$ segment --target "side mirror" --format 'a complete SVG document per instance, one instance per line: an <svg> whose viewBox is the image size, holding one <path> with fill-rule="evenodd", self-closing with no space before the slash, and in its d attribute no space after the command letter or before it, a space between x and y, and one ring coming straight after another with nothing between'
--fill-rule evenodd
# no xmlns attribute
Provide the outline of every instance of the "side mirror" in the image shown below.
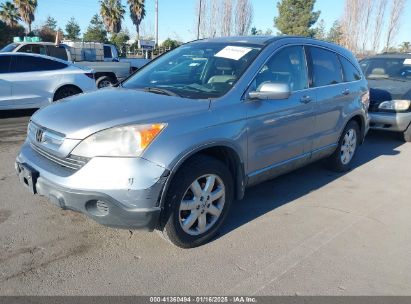
<svg viewBox="0 0 411 304"><path fill-rule="evenodd" d="M288 84L280 83L274 83L266 82L268 83L264 83L255 91L249 92L248 96L249 96L250 99L265 100L270 100L287 99L289 98L291 94L291 90L289 85Z"/></svg>

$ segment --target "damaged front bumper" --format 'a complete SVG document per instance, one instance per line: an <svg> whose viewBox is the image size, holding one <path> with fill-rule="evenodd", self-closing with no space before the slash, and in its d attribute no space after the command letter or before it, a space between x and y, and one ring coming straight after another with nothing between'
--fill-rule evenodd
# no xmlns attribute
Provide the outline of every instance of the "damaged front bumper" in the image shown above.
<svg viewBox="0 0 411 304"><path fill-rule="evenodd" d="M54 204L62 208L77 211L85 214L99 223L107 226L120 228L152 230L156 228L161 211L160 204L160 196L169 172L163 167L142 158L121 158L99 157L93 158L80 169L76 171L63 167L36 152L27 141L23 146L16 160L16 169L21 183L33 193L47 197Z"/></svg>

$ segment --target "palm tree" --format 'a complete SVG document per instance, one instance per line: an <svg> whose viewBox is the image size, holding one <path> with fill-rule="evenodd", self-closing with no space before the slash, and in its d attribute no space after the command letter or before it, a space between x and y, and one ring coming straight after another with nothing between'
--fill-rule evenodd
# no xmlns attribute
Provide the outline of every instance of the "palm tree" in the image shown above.
<svg viewBox="0 0 411 304"><path fill-rule="evenodd" d="M124 18L125 10L121 3L121 0L100 0L101 5L100 12L103 18L103 21L108 31L113 34L117 34L121 31L121 27L122 19Z"/></svg>
<svg viewBox="0 0 411 304"><path fill-rule="evenodd" d="M28 23L28 32L30 33L32 29L31 26L35 19L35 15L34 15L37 8L38 3L37 0L14 0L14 3L17 8L22 19L27 25Z"/></svg>
<svg viewBox="0 0 411 304"><path fill-rule="evenodd" d="M19 20L21 20L17 9L14 5L14 4L8 1L7 2L0 4L0 19L4 21L7 25L13 28L17 25Z"/></svg>
<svg viewBox="0 0 411 304"><path fill-rule="evenodd" d="M140 38L140 25L146 14L145 5L145 0L128 0L128 2L130 10L130 16L133 22L136 27L137 33L137 40L141 39Z"/></svg>

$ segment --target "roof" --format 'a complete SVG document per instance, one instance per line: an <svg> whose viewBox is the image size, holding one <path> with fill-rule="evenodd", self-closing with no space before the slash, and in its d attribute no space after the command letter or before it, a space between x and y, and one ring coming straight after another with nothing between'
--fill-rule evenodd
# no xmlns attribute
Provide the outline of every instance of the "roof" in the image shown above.
<svg viewBox="0 0 411 304"><path fill-rule="evenodd" d="M194 42L205 42L210 43L214 42L227 43L237 43L252 44L261 45L263 46L278 40L288 38L300 38L311 39L313 38L298 36L259 36L255 35L257 36L235 36L227 37L209 38L193 41Z"/></svg>
<svg viewBox="0 0 411 304"><path fill-rule="evenodd" d="M31 42L28 41L24 42L14 42L11 44L25 45L30 44L45 45L55 45L55 43L51 42Z"/></svg>
<svg viewBox="0 0 411 304"><path fill-rule="evenodd" d="M377 54L377 55L367 57L367 59L370 58L389 58L406 59L411 59L411 53L390 53L386 52L388 53Z"/></svg>
<svg viewBox="0 0 411 304"><path fill-rule="evenodd" d="M54 57L42 55L34 53L15 52L2 52L1 54L0 52L0 56L6 56L4 55L13 56L22 56L37 57L52 60L70 65L72 65L71 63Z"/></svg>

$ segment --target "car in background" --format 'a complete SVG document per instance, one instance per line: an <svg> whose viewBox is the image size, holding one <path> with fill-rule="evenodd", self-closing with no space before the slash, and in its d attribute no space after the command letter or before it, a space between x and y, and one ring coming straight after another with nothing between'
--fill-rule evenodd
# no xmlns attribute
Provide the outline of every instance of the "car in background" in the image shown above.
<svg viewBox="0 0 411 304"><path fill-rule="evenodd" d="M326 159L330 168L339 172L346 171L352 167L355 155L368 130L368 87L357 61L349 51L337 45L308 38L290 37L253 36L207 39L186 44L155 59L117 87L69 98L64 102L51 105L35 113L29 124L27 138L17 158L15 167L21 183L30 191L44 196L60 208L78 211L107 226L129 229L161 230L166 238L176 245L185 248L198 246L213 238L229 214L230 205L237 199L242 199L246 188L286 173L318 160Z"/></svg>
<svg viewBox="0 0 411 304"><path fill-rule="evenodd" d="M94 71L96 83L98 88L102 88L116 85L120 81L128 77L134 70L131 63L126 61L119 61L117 50L115 46L107 44L88 42L76 42L66 41L58 45L48 42L24 42L12 43L3 48L0 53L5 52L31 53L45 55L67 61ZM98 51L102 53L97 55Z"/></svg>
<svg viewBox="0 0 411 304"><path fill-rule="evenodd" d="M405 142L411 142L411 54L394 54L386 53L363 59L359 63L368 81L370 90L370 105L369 112L371 120L370 127L374 129L400 133Z"/></svg>
<svg viewBox="0 0 411 304"><path fill-rule="evenodd" d="M39 108L61 99L85 92L90 92L96 90L96 86L93 70L82 68L68 62L51 57L36 54L16 53L0 53L0 110L9 109Z"/></svg>

